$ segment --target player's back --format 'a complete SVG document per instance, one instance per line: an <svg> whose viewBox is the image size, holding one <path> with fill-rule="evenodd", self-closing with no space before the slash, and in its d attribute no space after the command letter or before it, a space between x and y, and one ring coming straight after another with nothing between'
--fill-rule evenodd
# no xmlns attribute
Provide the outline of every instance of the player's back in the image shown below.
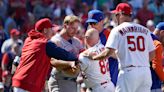
<svg viewBox="0 0 164 92"><path fill-rule="evenodd" d="M124 22L117 27L112 30L116 36L115 38L110 37L112 38L110 39L115 39L119 40L115 43L117 43L117 48L116 46L117 51L116 51L118 58L119 61L121 65L121 68L132 65L135 66L148 66L149 68L149 52L153 50L151 44L152 46L152 39L150 35L150 31L144 27L138 24L133 23L129 22Z"/></svg>
<svg viewBox="0 0 164 92"><path fill-rule="evenodd" d="M98 84L100 84L104 82L111 82L110 78L109 69L108 62L105 58L105 60L95 61L91 60L84 56L82 55L84 54L80 54L79 56L79 60L81 61L80 67L81 65L81 70L84 71L87 77L87 80L86 78L85 82L88 87L92 87ZM99 54L103 49L104 51L104 46L101 44L99 43L93 47L89 48L88 51L91 52L96 52L94 53Z"/></svg>

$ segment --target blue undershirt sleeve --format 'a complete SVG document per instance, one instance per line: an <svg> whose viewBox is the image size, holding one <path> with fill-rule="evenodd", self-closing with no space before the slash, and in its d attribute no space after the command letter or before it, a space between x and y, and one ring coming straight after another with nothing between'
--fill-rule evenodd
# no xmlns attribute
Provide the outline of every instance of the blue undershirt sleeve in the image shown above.
<svg viewBox="0 0 164 92"><path fill-rule="evenodd" d="M74 54L73 54L57 46L57 45L50 41L48 41L46 45L46 54L50 57L52 57L56 59L68 61L78 61L77 55L76 57Z"/></svg>

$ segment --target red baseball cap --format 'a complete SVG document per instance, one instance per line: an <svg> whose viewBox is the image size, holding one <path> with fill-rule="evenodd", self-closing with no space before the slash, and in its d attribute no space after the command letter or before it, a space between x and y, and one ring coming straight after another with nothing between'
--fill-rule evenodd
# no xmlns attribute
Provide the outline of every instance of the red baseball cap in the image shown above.
<svg viewBox="0 0 164 92"><path fill-rule="evenodd" d="M12 29L10 32L11 37L12 36L16 36L20 35L20 32L16 29Z"/></svg>
<svg viewBox="0 0 164 92"><path fill-rule="evenodd" d="M132 8L129 4L125 3L122 3L118 4L115 10L111 11L111 13L119 13L120 12L128 15L132 14Z"/></svg>
<svg viewBox="0 0 164 92"><path fill-rule="evenodd" d="M35 30L40 31L40 32L43 31L44 28L52 28L53 26L50 20L51 19L45 18L41 19L40 20L36 22L35 26Z"/></svg>

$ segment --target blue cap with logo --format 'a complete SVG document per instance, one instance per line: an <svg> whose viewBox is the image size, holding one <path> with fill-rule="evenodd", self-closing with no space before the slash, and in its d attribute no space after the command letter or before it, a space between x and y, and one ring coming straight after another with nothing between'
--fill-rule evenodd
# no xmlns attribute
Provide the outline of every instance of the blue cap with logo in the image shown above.
<svg viewBox="0 0 164 92"><path fill-rule="evenodd" d="M164 22L161 22L157 24L156 27L156 28L160 30L164 30Z"/></svg>
<svg viewBox="0 0 164 92"><path fill-rule="evenodd" d="M90 10L88 14L88 18L86 22L87 23L91 23L92 22L97 23L104 19L104 15L102 11L98 10L91 10L91 12Z"/></svg>

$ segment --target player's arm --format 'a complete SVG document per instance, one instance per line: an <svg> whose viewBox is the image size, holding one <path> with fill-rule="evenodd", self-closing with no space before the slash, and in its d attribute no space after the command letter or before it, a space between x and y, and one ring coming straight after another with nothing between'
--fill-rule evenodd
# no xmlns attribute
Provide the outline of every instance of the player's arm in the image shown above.
<svg viewBox="0 0 164 92"><path fill-rule="evenodd" d="M154 50L150 52L149 53L149 61L153 61L152 60L155 56L155 51Z"/></svg>
<svg viewBox="0 0 164 92"><path fill-rule="evenodd" d="M46 45L46 54L50 57L61 60L70 61L78 61L77 55L76 57L74 54L73 54L57 46L57 45L50 41L48 41Z"/></svg>
<svg viewBox="0 0 164 92"><path fill-rule="evenodd" d="M155 49L155 54L156 54L152 61L152 68L153 68L160 79L162 81L164 81L164 73L162 63L162 58L163 48L162 44L161 44L157 42L156 44L154 40L154 42L156 48Z"/></svg>
<svg viewBox="0 0 164 92"><path fill-rule="evenodd" d="M155 56L155 48L153 40L151 33L150 34L149 33L147 37L149 38L147 38L148 42L148 46L149 56L149 61L153 61L152 60Z"/></svg>
<svg viewBox="0 0 164 92"><path fill-rule="evenodd" d="M92 59L95 60L99 60L106 59L107 58L115 52L115 49L110 48L106 47L104 51L103 51L99 54L95 56L92 56Z"/></svg>
<svg viewBox="0 0 164 92"><path fill-rule="evenodd" d="M93 60L100 60L105 59L112 55L112 54L116 52L114 51L118 48L119 44L120 35L117 30L117 28L116 30L115 28L111 30L111 33L109 37L108 38L107 42L105 46L106 47L104 51L103 51L99 54L95 56L93 56Z"/></svg>
<svg viewBox="0 0 164 92"><path fill-rule="evenodd" d="M62 70L68 68L74 67L75 66L75 62L73 61L71 61L67 62L69 61L59 60L52 58L51 61L50 61L52 66L56 68L58 69L56 70Z"/></svg>
<svg viewBox="0 0 164 92"><path fill-rule="evenodd" d="M7 53L6 52L3 56L1 66L3 71L7 71L7 66L9 62L9 57Z"/></svg>

